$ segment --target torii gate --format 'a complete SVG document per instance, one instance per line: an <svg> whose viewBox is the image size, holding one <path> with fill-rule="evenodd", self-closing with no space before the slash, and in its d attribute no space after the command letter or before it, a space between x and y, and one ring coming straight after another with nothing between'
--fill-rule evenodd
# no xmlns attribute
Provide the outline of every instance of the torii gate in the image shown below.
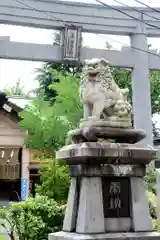
<svg viewBox="0 0 160 240"><path fill-rule="evenodd" d="M160 55L152 54L148 53L147 36L156 37L160 37L160 21L154 20L159 17L157 12L153 10L145 8L137 8L133 11L131 8L117 7L121 12L99 5L82 3L66 2L55 0L9 0L5 0L5 2L0 4L0 23L43 28L50 29L59 29L65 37L60 46L12 42L6 37L0 39L0 58L25 60L38 61L51 61L60 62L65 59L76 60L79 56L81 62L85 59L104 57L109 60L111 65L132 69L133 108L134 114L134 123L135 127L144 129L147 133L147 138L143 142L144 147L148 144L152 145L152 131L151 108L150 90L149 73L149 69L160 69ZM131 48L125 48L120 51L92 49L80 47L80 32L88 32L104 34L126 35L130 37L131 44ZM70 42L73 51L69 51L69 44L68 40L74 40ZM134 17L132 18L121 13L123 12ZM154 17L154 19L145 15L146 13ZM68 25L67 29L64 25ZM65 34L63 29L66 29ZM150 27L154 25L157 27Z"/></svg>

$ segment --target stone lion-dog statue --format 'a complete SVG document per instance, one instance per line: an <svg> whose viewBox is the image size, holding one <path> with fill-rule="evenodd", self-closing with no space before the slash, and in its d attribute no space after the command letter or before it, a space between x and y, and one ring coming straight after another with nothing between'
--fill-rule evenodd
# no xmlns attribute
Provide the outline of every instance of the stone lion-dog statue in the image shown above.
<svg viewBox="0 0 160 240"><path fill-rule="evenodd" d="M84 109L83 122L90 121L88 120L103 121L108 122L109 126L117 127L126 126L131 124L131 112L132 108L127 99L129 91L127 88L121 90L113 78L109 64L108 60L102 59L93 59L91 60L86 60L83 68L81 77L80 86L80 96L82 104Z"/></svg>

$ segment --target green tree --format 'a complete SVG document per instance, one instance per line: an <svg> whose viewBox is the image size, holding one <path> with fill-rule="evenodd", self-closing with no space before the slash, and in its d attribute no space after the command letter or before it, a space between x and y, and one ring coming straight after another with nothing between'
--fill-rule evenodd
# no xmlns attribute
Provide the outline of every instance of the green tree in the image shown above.
<svg viewBox="0 0 160 240"><path fill-rule="evenodd" d="M40 174L40 184L37 186L36 191L38 194L48 196L48 197L53 199L57 202L62 203L66 203L70 181L68 170L68 168L64 165L59 165L55 160L51 160L46 164L42 164L39 172Z"/></svg>
<svg viewBox="0 0 160 240"><path fill-rule="evenodd" d="M26 139L26 143L28 147L32 148L36 148L40 149L45 148L53 154L55 150L64 145L67 132L71 129L76 127L77 124L82 116L82 106L80 102L78 94L79 82L75 75L68 73L64 77L63 73L59 72L55 70L52 70L52 74L61 80L58 82L54 82L48 86L49 88L54 90L58 93L55 99L54 105L50 105L47 101L44 101L43 96L43 90L37 99L33 101L32 106L29 106L20 114L21 118L20 126L24 129L28 131L28 135Z"/></svg>
<svg viewBox="0 0 160 240"><path fill-rule="evenodd" d="M44 100L49 102L52 106L53 103L54 105L55 99L58 93L57 92L53 85L53 83L59 83L63 76L64 79L68 78L68 77L70 73L70 77L73 77L76 81L78 77L79 79L79 74L82 68L81 66L75 66L70 63L71 64L63 63L46 63L48 64L44 64L43 68L39 69L37 69L37 78L36 78L39 82L40 87L37 91L38 96L43 90L43 96ZM52 83L52 89L50 86Z"/></svg>
<svg viewBox="0 0 160 240"><path fill-rule="evenodd" d="M154 137L156 137L160 136L160 129L156 127L156 125L157 121L152 123L153 129L153 133Z"/></svg>
<svg viewBox="0 0 160 240"><path fill-rule="evenodd" d="M120 88L128 88L129 90L129 95L128 97L130 102L132 103L132 87L131 83L132 85L131 78L131 70L127 69L122 69L124 68L115 67L117 68L112 68L112 71L113 77L116 82Z"/></svg>
<svg viewBox="0 0 160 240"><path fill-rule="evenodd" d="M43 98L45 101L49 101L51 105L55 102L55 97L56 99L57 94L56 90L48 87L54 82L59 82L58 76L54 76L54 69L56 69L59 67L53 66L53 69L50 65L48 62L48 64L44 64L43 68L37 70L38 76L37 74L37 79L39 82L40 87L38 88L36 92L37 94L42 96L41 92L42 93L43 91Z"/></svg>
<svg viewBox="0 0 160 240"><path fill-rule="evenodd" d="M52 105L53 104L57 95L57 94L56 90L52 87L53 88L50 88L50 84L54 82L59 82L60 80L57 74L54 74L54 70L63 74L65 78L69 72L71 75L75 75L78 77L80 76L78 76L82 69L82 65L81 63L67 62L59 62L57 63L53 62L49 62L45 64L44 65L42 68L36 70L38 74L37 77L38 82L39 80L40 88L36 90L38 95L42 89L43 91L44 99L45 101L49 101ZM53 45L60 45L60 33L56 31L55 31L53 35ZM83 43L83 38L82 40L82 45Z"/></svg>
<svg viewBox="0 0 160 240"><path fill-rule="evenodd" d="M150 71L150 76L151 90L151 94L152 110L152 114L156 113L160 113L160 90L159 92L160 86L160 70L153 70L155 71Z"/></svg>

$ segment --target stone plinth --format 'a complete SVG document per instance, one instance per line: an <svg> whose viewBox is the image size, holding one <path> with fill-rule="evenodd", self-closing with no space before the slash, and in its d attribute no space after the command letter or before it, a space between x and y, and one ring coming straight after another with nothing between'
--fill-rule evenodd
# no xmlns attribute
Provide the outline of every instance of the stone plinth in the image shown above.
<svg viewBox="0 0 160 240"><path fill-rule="evenodd" d="M91 125L81 128L69 131L68 135L68 139L67 143L71 144L71 142L74 143L84 142L88 141L92 142L92 141L96 142L99 138L104 139L111 139L116 141L114 142L123 143L128 143L132 144L136 143L140 141L146 137L146 135L145 131L141 130L137 130L125 128L118 128L106 127L105 122L100 122L99 125Z"/></svg>
<svg viewBox="0 0 160 240"><path fill-rule="evenodd" d="M120 240L124 239L131 240L150 240L154 239L155 240L159 240L160 238L160 234L156 232L149 232L141 233L143 232L137 233L115 233L97 234L93 234L95 235L89 234L82 234L63 232L57 232L59 233L54 233L49 235L49 240L53 240L54 239L59 240L57 239L66 240L71 240L69 239L76 240L94 240L92 239L101 240Z"/></svg>
<svg viewBox="0 0 160 240"><path fill-rule="evenodd" d="M144 176L145 172L144 166L136 165L97 165L89 165L85 164L83 165L70 166L70 174L72 178L65 218L64 221L63 230L68 232L87 233L104 233L109 232L152 231L152 221L149 212L149 208L144 185L142 177Z"/></svg>
<svg viewBox="0 0 160 240"><path fill-rule="evenodd" d="M87 164L139 164L143 164L145 165L150 163L151 159L155 159L156 158L157 150L154 149L138 148L132 144L115 143L103 142L83 142L85 143L74 144L63 147L59 152L58 150L56 157L60 160L65 161L68 165Z"/></svg>
<svg viewBox="0 0 160 240"><path fill-rule="evenodd" d="M69 170L71 178L71 182L65 216L63 226L63 232L50 234L49 240L78 239L116 239L120 238L135 239L145 239L160 238L160 234L152 233L152 220L149 211L149 206L146 194L145 186L143 181L146 165L156 158L157 151L153 149L137 148L134 143L138 142L145 137L145 131L129 129L118 129L93 126L94 127L76 130L70 133L70 144L62 148L57 154L57 158L61 161L65 161L69 166Z"/></svg>

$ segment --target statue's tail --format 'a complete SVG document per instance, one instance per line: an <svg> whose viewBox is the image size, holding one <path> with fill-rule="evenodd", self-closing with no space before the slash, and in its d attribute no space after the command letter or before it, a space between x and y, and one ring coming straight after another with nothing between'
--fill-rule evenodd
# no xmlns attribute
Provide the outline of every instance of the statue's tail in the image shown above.
<svg viewBox="0 0 160 240"><path fill-rule="evenodd" d="M129 93L129 89L127 88L123 89L121 89L121 92L125 100L126 99L127 99Z"/></svg>

